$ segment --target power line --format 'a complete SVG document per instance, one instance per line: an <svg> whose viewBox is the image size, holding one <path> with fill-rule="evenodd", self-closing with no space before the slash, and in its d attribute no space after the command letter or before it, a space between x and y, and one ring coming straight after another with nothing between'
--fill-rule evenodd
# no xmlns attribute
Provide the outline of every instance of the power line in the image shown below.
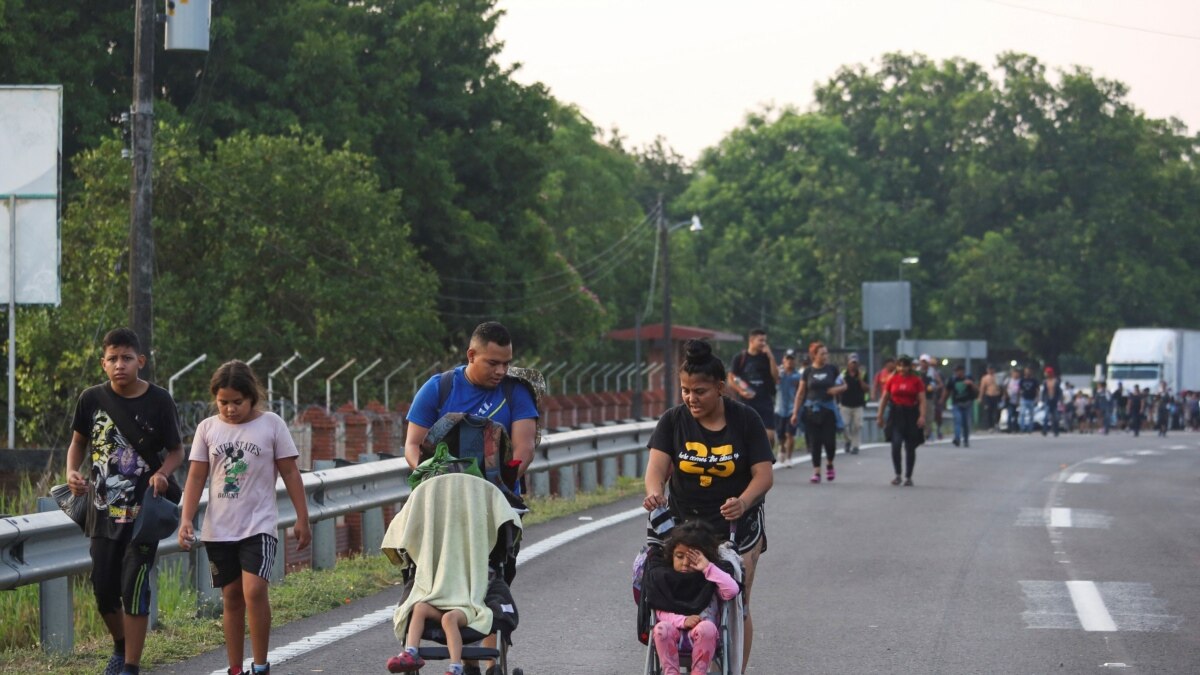
<svg viewBox="0 0 1200 675"><path fill-rule="evenodd" d="M980 0L988 3L1067 19L1086 23L1090 23L1115 28L1187 40L1200 41L1200 36L1152 29L1089 18L1008 2L1001 0Z"/></svg>
<svg viewBox="0 0 1200 675"><path fill-rule="evenodd" d="M458 277L442 276L442 280L456 283L481 285L490 287L515 284L522 284L553 279L570 274L572 270L565 270L557 273L521 280L482 281ZM632 227L610 246L596 255L574 266L576 270L588 267L594 262L605 257L616 248L625 242L632 236L642 230L649 220L657 215L657 209L649 214L639 223Z"/></svg>

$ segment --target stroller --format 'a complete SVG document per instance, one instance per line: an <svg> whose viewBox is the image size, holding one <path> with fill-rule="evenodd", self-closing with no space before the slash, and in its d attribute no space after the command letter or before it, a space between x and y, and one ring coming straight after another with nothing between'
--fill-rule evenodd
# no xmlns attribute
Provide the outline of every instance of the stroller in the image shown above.
<svg viewBox="0 0 1200 675"><path fill-rule="evenodd" d="M721 675L732 675L740 672L742 656L743 618L742 599L744 595L740 593L729 601L721 600L715 593L711 602L716 605L718 635L715 653L709 667L711 673L715 667ZM642 592L642 580L648 556L662 554L662 546L656 542L650 540L635 560L633 566L633 597L638 607L637 622L638 640L647 646L644 675L662 675L662 666L652 637L656 621L655 615L646 593ZM730 540L722 544L719 551L722 560L729 562L734 570L733 577L741 586L744 573L741 557L733 544L736 526L731 526ZM665 509L657 509L649 515L650 527L660 538L664 538L673 524ZM691 666L691 641L685 633L680 639L679 658L680 673L688 672Z"/></svg>
<svg viewBox="0 0 1200 675"><path fill-rule="evenodd" d="M452 473L428 478L415 488L389 526L381 547L392 562L403 567L403 593L394 615L393 628L402 645L405 640L413 605L420 600L443 610L459 609L468 615L468 625L461 627L464 660L495 660L501 675L508 675L507 651L519 617L508 586L513 577L521 530L520 519L499 489L489 481L466 473ZM429 620L423 630L422 639L446 645L446 636L438 621ZM419 654L425 661L449 659L449 649L444 646L419 647ZM474 645L489 635L497 636L497 649ZM522 675L521 669L513 669L513 675Z"/></svg>

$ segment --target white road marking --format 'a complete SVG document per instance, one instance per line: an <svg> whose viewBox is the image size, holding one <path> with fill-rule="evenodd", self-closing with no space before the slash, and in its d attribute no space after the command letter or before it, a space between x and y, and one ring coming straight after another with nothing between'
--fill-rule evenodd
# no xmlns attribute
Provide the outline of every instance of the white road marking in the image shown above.
<svg viewBox="0 0 1200 675"><path fill-rule="evenodd" d="M1156 450L1137 450L1134 454L1141 456L1160 456L1164 454L1163 452Z"/></svg>
<svg viewBox="0 0 1200 675"><path fill-rule="evenodd" d="M1049 523L1051 527L1072 527L1071 509L1067 508L1050 508Z"/></svg>
<svg viewBox="0 0 1200 675"><path fill-rule="evenodd" d="M1111 457L1100 461L1101 464L1110 465L1117 465L1126 466L1136 464L1137 460L1123 457Z"/></svg>
<svg viewBox="0 0 1200 675"><path fill-rule="evenodd" d="M1068 476L1065 482L1072 484L1080 484L1085 482L1088 478L1089 474L1085 472L1078 472L1080 473L1075 473Z"/></svg>
<svg viewBox="0 0 1200 675"><path fill-rule="evenodd" d="M1169 448L1167 449L1174 450L1184 450L1189 448L1189 446L1183 445L1172 445L1174 446L1169 446Z"/></svg>
<svg viewBox="0 0 1200 675"><path fill-rule="evenodd" d="M1107 608L1094 582L1090 581L1073 580L1066 582L1067 588L1083 629L1087 631L1095 631L1112 632L1117 630L1117 626Z"/></svg>
<svg viewBox="0 0 1200 675"><path fill-rule="evenodd" d="M300 639L289 644L270 650L267 660L274 666L306 653L392 620L395 607L388 607ZM641 506L567 530L521 550L517 563L518 568L539 556L603 528L646 514ZM225 675L226 668L213 670L209 675Z"/></svg>

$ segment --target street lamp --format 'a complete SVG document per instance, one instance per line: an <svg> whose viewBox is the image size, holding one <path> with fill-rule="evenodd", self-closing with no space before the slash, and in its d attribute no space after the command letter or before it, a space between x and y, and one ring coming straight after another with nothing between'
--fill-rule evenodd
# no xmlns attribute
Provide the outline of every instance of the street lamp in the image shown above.
<svg viewBox="0 0 1200 675"><path fill-rule="evenodd" d="M670 265L668 235L686 226L689 232L698 232L704 229L698 215L694 215L688 220L672 224L668 224L664 216L662 205L662 194L658 196L656 227L658 234L658 247L660 251L663 283L663 336L662 340L664 360L663 378L665 394L665 408L673 407L674 389L671 383L673 371L671 336L672 331L671 318ZM635 362L641 364L641 311L635 315ZM639 417L641 410L641 379L639 378L635 390L633 415ZM650 289L651 295L653 291L654 278L652 274Z"/></svg>
<svg viewBox="0 0 1200 675"><path fill-rule="evenodd" d="M672 332L671 315L670 273L668 235L684 226L689 226L689 232L698 232L703 229L699 217L694 214L690 220L668 225L664 217L660 194L659 198L658 225L663 273L663 334L665 409L673 407L674 397L672 349L671 336Z"/></svg>
<svg viewBox="0 0 1200 675"><path fill-rule="evenodd" d="M912 257L905 257L901 259L898 265L898 280L903 283L903 266L907 264L915 265L919 263L919 258L914 256ZM903 325L900 330L900 340L903 342L905 338L905 333ZM911 307L911 294L909 301Z"/></svg>

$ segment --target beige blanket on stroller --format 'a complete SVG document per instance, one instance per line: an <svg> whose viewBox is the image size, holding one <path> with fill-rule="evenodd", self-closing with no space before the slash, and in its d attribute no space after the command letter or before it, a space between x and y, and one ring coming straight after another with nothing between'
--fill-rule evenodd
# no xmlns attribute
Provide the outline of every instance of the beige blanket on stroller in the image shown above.
<svg viewBox="0 0 1200 675"><path fill-rule="evenodd" d="M488 580L488 557L497 541L498 529L506 522L513 521L519 528L520 520L499 489L486 480L458 472L427 479L414 490L389 526L382 543L381 549L395 564L406 564L410 559L415 565L415 575L411 592L394 612L394 629L398 639L404 643L407 622L414 604L422 600L442 611L461 610L467 616L467 627L485 634L491 632L493 616L484 603Z"/></svg>

